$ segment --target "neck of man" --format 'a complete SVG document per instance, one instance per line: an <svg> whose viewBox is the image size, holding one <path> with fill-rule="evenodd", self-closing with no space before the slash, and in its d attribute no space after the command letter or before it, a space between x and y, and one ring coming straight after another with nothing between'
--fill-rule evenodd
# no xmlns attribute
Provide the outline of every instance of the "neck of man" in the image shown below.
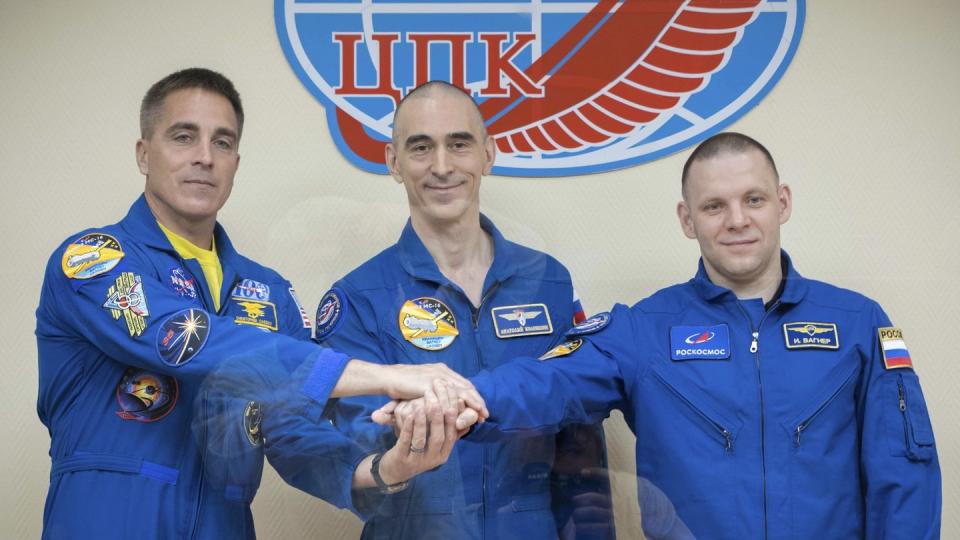
<svg viewBox="0 0 960 540"><path fill-rule="evenodd" d="M776 294L783 278L783 271L779 248L775 253L774 259L768 262L763 269L755 275L747 276L726 276L704 261L704 265L708 276L714 284L731 290L739 300L760 298L764 304L768 304Z"/></svg>
<svg viewBox="0 0 960 540"><path fill-rule="evenodd" d="M410 223L443 275L461 288L475 307L479 306L483 292L483 284L494 257L493 239L480 226L479 211L452 221L438 222L412 215Z"/></svg>
<svg viewBox="0 0 960 540"><path fill-rule="evenodd" d="M198 221L189 219L172 211L165 205L147 193L146 200L151 211L157 221L174 233L186 239L195 246L205 250L212 250L213 234L216 221L216 216Z"/></svg>

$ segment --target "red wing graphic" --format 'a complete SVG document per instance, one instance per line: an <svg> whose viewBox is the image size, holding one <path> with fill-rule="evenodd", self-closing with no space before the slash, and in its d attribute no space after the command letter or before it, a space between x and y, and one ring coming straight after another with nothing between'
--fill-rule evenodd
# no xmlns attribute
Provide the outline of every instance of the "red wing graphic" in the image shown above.
<svg viewBox="0 0 960 540"><path fill-rule="evenodd" d="M602 0L549 50L525 70L526 75L543 89L542 97L516 96L489 99L480 106L485 119L495 118L487 127L502 153L557 152L580 149L585 146L601 145L656 120L679 105L705 85L710 75L725 65L742 29L754 19L762 0L625 0Z"/></svg>

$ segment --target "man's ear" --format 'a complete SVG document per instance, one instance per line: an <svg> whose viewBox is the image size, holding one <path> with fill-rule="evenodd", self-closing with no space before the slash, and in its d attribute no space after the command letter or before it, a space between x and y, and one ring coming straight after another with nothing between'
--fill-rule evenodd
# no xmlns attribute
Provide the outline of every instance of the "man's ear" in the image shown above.
<svg viewBox="0 0 960 540"><path fill-rule="evenodd" d="M686 201L682 200L677 203L677 208L676 210L679 221L684 234L687 238L696 239L696 231L692 219L692 215L689 207Z"/></svg>
<svg viewBox="0 0 960 540"><path fill-rule="evenodd" d="M146 140L141 138L137 140L135 148L135 155L138 167L141 173L146 176L149 170L148 163L148 158L147 145L150 143Z"/></svg>
<svg viewBox="0 0 960 540"><path fill-rule="evenodd" d="M385 163L391 175L398 184L402 184L403 180L397 167L397 152L392 142L385 145Z"/></svg>

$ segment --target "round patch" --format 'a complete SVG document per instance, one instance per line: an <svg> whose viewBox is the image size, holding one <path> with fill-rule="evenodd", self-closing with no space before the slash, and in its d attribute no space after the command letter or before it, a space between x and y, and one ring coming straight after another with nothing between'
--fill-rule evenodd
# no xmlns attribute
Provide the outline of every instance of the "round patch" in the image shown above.
<svg viewBox="0 0 960 540"><path fill-rule="evenodd" d="M200 352L206 342L210 329L210 322L209 315L203 309L184 309L169 317L159 327L157 335L157 349L160 359L169 366L178 367L188 362Z"/></svg>
<svg viewBox="0 0 960 540"><path fill-rule="evenodd" d="M249 401L245 408L243 415L243 429L248 442L253 446L258 446L263 440L261 429L262 415L262 408L256 401Z"/></svg>
<svg viewBox="0 0 960 540"><path fill-rule="evenodd" d="M579 338L575 339L569 340L557 346L540 356L539 360L543 361L558 357L569 355L581 347L583 340Z"/></svg>
<svg viewBox="0 0 960 540"><path fill-rule="evenodd" d="M607 326L610 321L610 316L609 312L602 312L592 316L568 330L564 335L568 337L578 336L591 334L597 332Z"/></svg>
<svg viewBox="0 0 960 540"><path fill-rule="evenodd" d="M160 420L172 411L177 401L179 392L178 383L175 378L150 372L139 368L131 367L126 370L116 388L116 399L120 407L116 414L122 419L148 423Z"/></svg>
<svg viewBox="0 0 960 540"><path fill-rule="evenodd" d="M426 350L441 350L449 346L459 334L456 321L452 312L444 303L437 299L429 297L422 297L404 302L399 313L398 322L402 336L416 347Z"/></svg>
<svg viewBox="0 0 960 540"><path fill-rule="evenodd" d="M316 318L316 339L320 340L324 339L333 333L339 326L343 319L347 306L346 296L337 288L333 288L323 296L318 307Z"/></svg>
<svg viewBox="0 0 960 540"><path fill-rule="evenodd" d="M85 235L68 245L63 255L61 264L64 274L70 279L88 279L106 273L118 265L124 254L118 241L112 236L101 233L92 233Z"/></svg>

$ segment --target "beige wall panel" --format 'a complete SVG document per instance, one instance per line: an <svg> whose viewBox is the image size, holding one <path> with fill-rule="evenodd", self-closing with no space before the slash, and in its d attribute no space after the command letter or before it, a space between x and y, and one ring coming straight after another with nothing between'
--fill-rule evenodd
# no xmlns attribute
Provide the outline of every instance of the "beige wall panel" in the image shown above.
<svg viewBox="0 0 960 540"><path fill-rule="evenodd" d="M0 1L0 193L2 226L12 258L0 270L4 291L1 402L8 425L0 450L4 486L0 493L0 521L4 538L38 538L49 470L48 437L35 412L37 372L33 314L46 258L61 239L84 227L117 221L143 187L133 155L139 100L152 81L178 68L202 64L231 76L243 95L247 118L235 191L221 218L242 252L281 270L297 287L310 312L331 282L395 240L407 216L403 190L389 178L359 172L338 154L328 133L323 109L301 85L285 61L275 34L271 1ZM878 300L907 335L933 418L944 477L944 538L960 538L960 433L956 328L960 318L960 210L960 114L955 93L960 86L960 4L952 0L809 0L804 35L792 65L777 86L758 106L732 126L768 144L795 196L794 216L784 229L784 243L803 274L856 289ZM578 178L532 180L490 177L483 183L483 207L510 237L555 255L570 268L587 311L602 311L617 301L630 303L667 284L688 279L696 266L697 244L683 238L674 215L683 153L630 169ZM269 470L254 507L261 539L355 538L360 530L357 519L287 487ZM618 413L606 422L621 538L638 538L632 436Z"/></svg>

